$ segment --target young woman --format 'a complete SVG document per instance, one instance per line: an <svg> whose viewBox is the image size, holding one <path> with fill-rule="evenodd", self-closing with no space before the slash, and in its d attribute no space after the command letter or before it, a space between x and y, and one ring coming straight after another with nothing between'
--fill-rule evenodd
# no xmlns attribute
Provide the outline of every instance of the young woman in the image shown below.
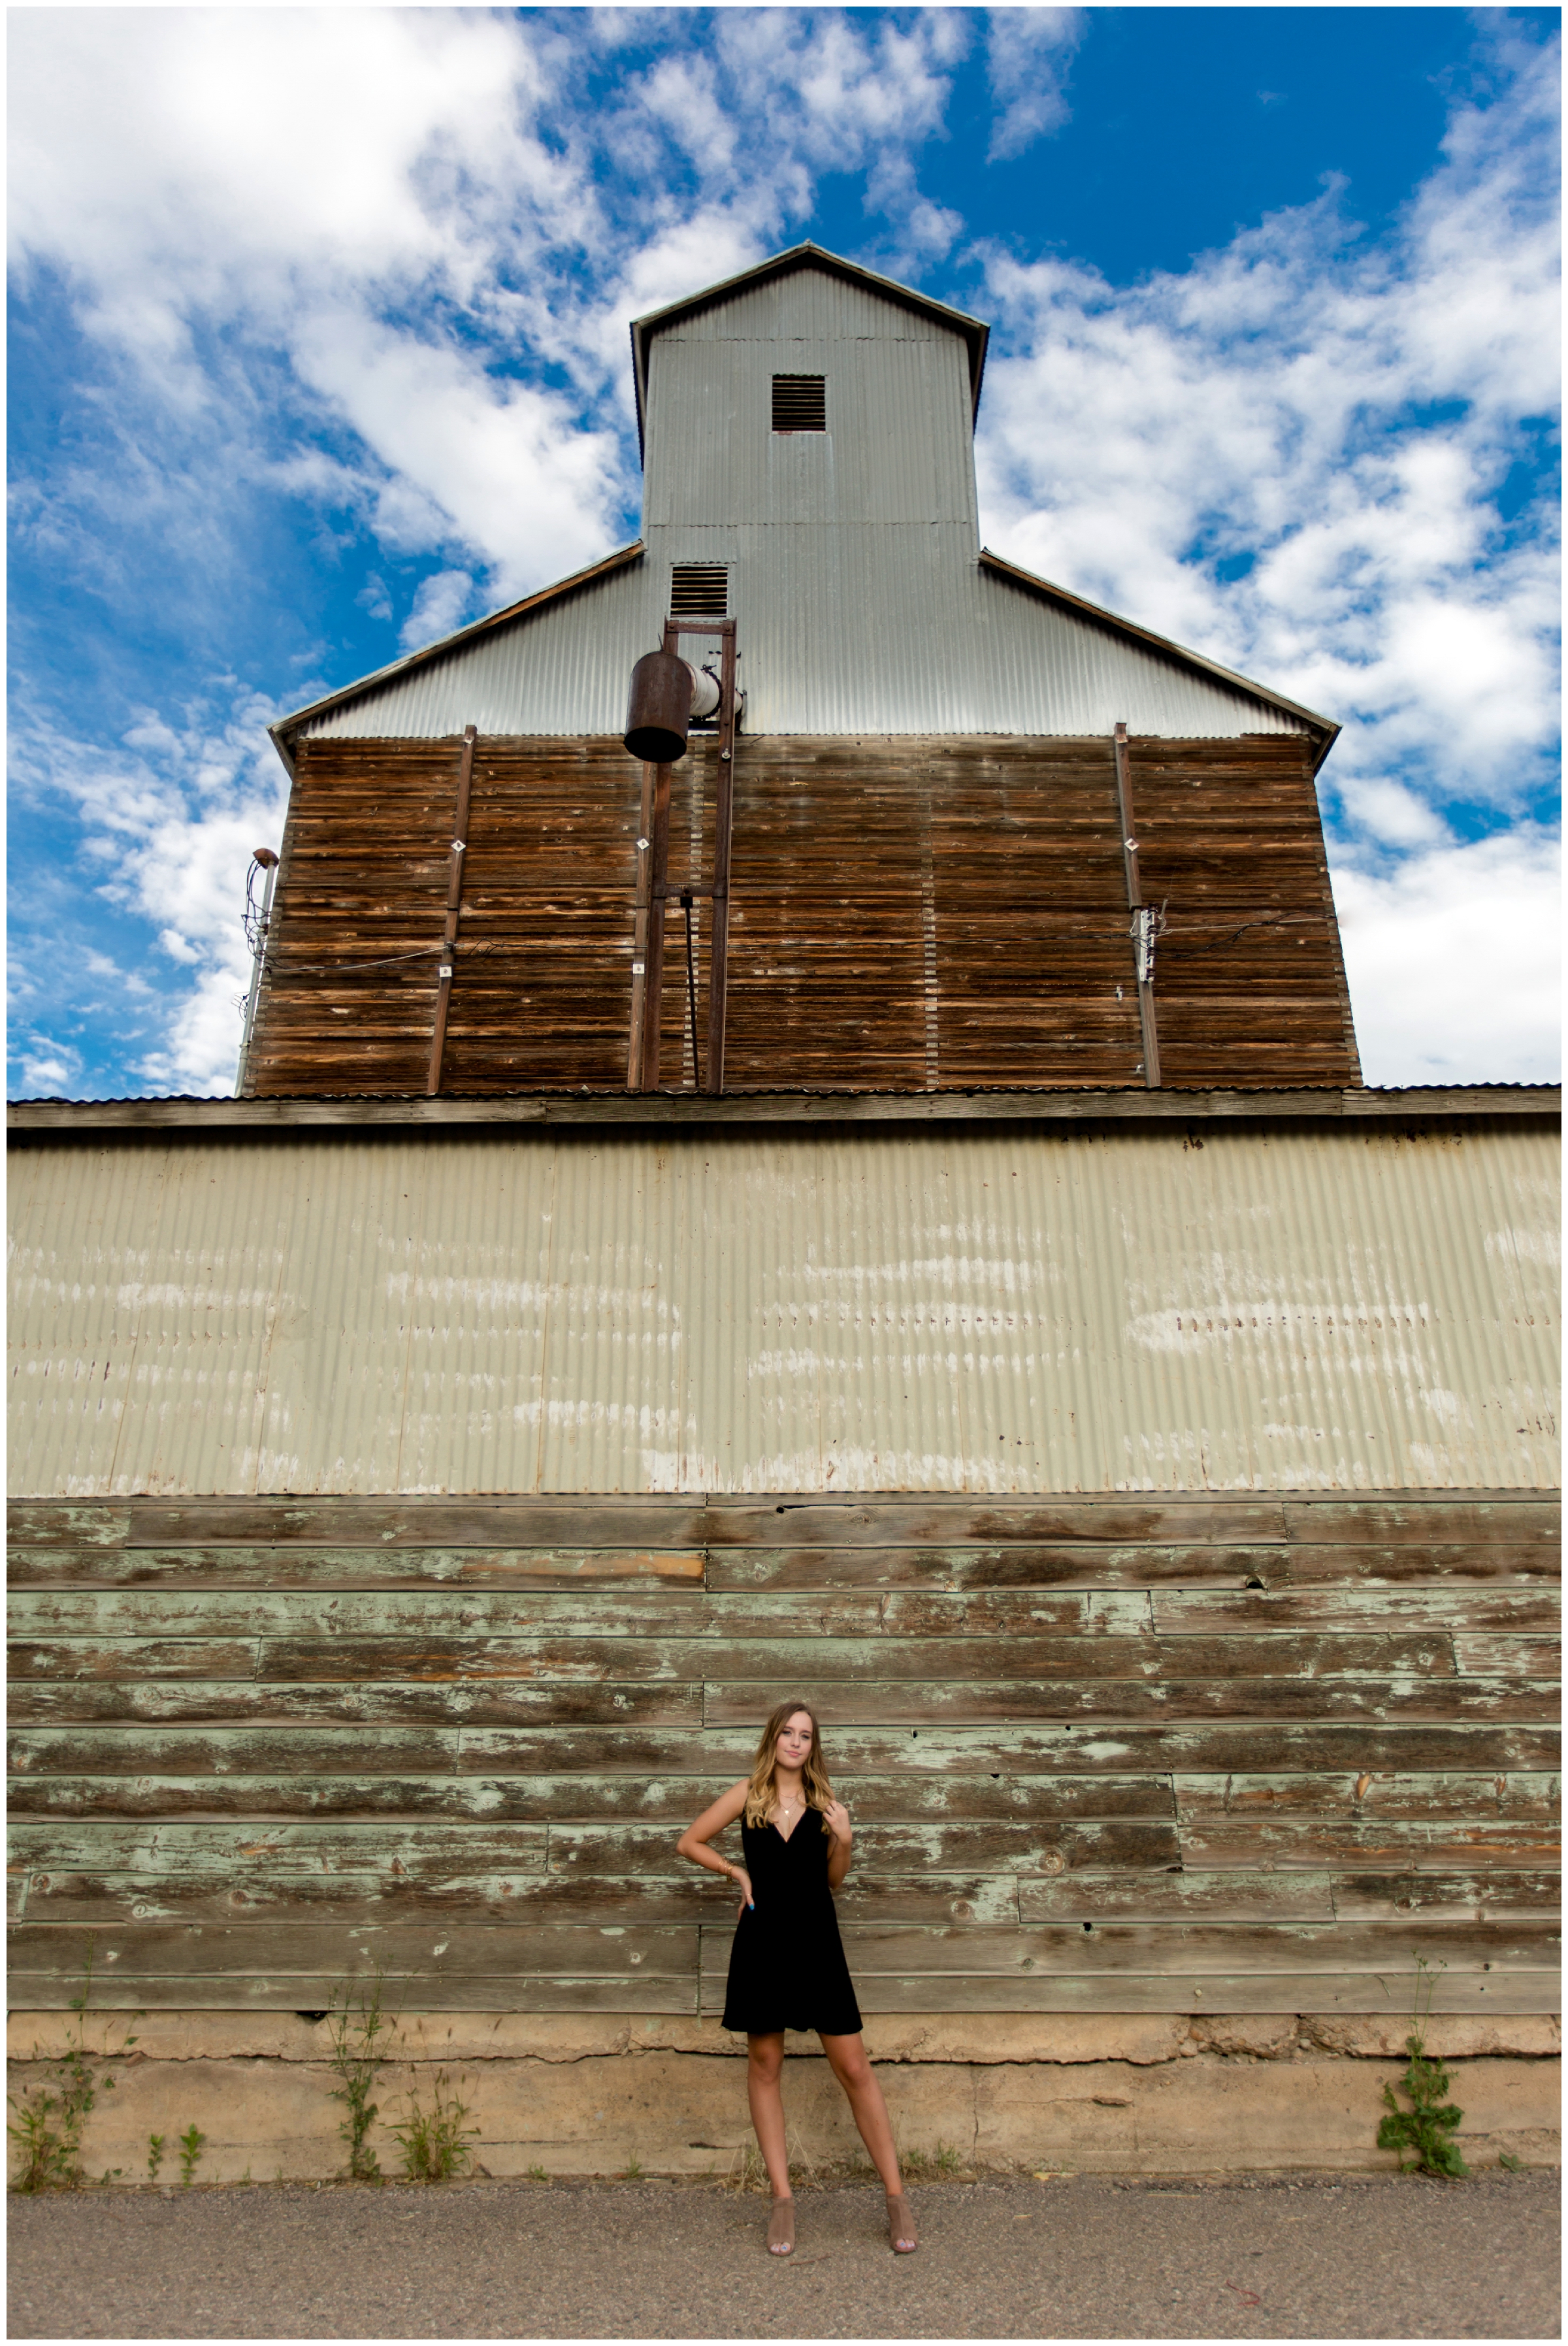
<svg viewBox="0 0 1568 2346"><path fill-rule="evenodd" d="M834 1798L822 1757L819 1723L809 1704L789 1701L775 1708L763 1730L750 1777L733 1785L697 1819L677 1843L680 1854L737 1883L741 1894L722 2025L748 2037L748 2106L774 2196L767 2245L772 2253L788 2256L794 2248L794 2214L779 2081L786 2028L815 2029L886 2190L891 2246L901 2254L918 2246L912 2215L902 2185L885 2103L861 2042L861 2021L840 1939L832 1895L850 1869L852 1835L848 1810ZM744 1864L736 1867L709 1845L712 1838L740 1818Z"/></svg>

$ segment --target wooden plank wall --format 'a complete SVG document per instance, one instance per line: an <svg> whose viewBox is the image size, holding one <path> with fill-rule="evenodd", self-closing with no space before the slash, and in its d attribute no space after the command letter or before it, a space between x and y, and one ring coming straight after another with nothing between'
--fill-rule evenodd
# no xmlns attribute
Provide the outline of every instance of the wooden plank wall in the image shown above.
<svg viewBox="0 0 1568 2346"><path fill-rule="evenodd" d="M1308 747L1299 741L1180 742L1133 740L1129 765L1145 901L1168 903L1167 926L1158 945L1156 989L1163 1080L1167 1086L1248 1085L1281 1079L1310 1084L1359 1079L1349 1001ZM1284 1079L1273 1072L1288 1063L1297 1072Z"/></svg>
<svg viewBox="0 0 1568 2346"><path fill-rule="evenodd" d="M892 1089L1140 1084L1142 1057L1111 742L989 738L742 740L736 765L728 1087ZM1135 742L1132 778L1145 892L1168 909L1156 984L1167 1085L1346 1083L1359 1080L1307 742L1271 735L1233 741ZM454 1094L625 1086L640 770L614 740L487 740L476 754L443 1089ZM258 1095L422 1092L427 1071L460 744L329 740L301 744L279 882L272 946L249 1064ZM717 760L707 743L675 770L671 885L705 875ZM683 919L672 904L665 967L663 1080L690 1085ZM706 1049L708 906L697 906L698 1035Z"/></svg>
<svg viewBox="0 0 1568 2346"><path fill-rule="evenodd" d="M720 2008L730 1921L726 1894L674 1856L678 1831L748 1762L758 1722L776 1698L801 1692L820 1703L835 1778L857 1821L856 1866L840 1904L863 2007L874 2012L1403 2012L1418 1953L1442 1965L1438 2007L1481 2013L1555 2010L1557 1506L1531 1498L616 1503L383 1500L17 1503L11 1507L12 2005L67 2004L93 1948L96 1998L115 2005L322 2010L340 1979L379 1960L406 2008L713 2014Z"/></svg>

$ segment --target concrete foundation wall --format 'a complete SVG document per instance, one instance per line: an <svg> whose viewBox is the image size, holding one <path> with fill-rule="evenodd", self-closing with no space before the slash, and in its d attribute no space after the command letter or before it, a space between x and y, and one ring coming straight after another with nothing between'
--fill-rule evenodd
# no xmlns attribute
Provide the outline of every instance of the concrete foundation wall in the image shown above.
<svg viewBox="0 0 1568 2346"><path fill-rule="evenodd" d="M872 2020L866 2029L902 2150L933 2155L945 2145L979 2166L1154 2174L1293 2168L1389 2170L1396 2160L1375 2147L1384 2085L1400 2075L1407 2023L1363 2016L1250 2015L907 2015ZM647 2175L738 2175L750 2143L741 2042L708 2022L662 2017L444 2013L402 2015L375 2092L382 2117L371 2139L386 2171L399 2172L398 2125L412 2090L428 2108L438 2075L468 2104L477 2161L491 2176L619 2174L635 2161ZM89 2175L145 2183L149 2133L168 2137L161 2182L177 2179L176 2140L193 2122L206 2137L199 2181L329 2179L344 2168L327 2023L293 2014L170 2011L88 2022L87 2044L112 2055L130 2030L138 2040L127 2056L105 2061L117 2084L100 2096L83 2147ZM1550 2018L1445 2016L1429 2024L1428 2048L1451 2065L1466 2160L1485 2167L1505 2152L1534 2166L1560 2157L1560 2022ZM792 2039L784 2087L795 2156L820 2167L847 2160L860 2149L845 2104L811 2038ZM70 2014L23 2012L9 2018L14 2090L39 2079L67 2041Z"/></svg>

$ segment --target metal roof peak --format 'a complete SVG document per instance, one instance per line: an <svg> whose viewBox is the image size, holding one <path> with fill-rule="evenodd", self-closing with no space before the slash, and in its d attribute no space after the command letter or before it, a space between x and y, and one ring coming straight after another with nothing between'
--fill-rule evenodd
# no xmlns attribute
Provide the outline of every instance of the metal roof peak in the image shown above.
<svg viewBox="0 0 1568 2346"><path fill-rule="evenodd" d="M978 406L990 329L988 323L807 240L779 252L732 277L703 288L632 321L630 330L640 452L644 445L648 342L656 332L748 287L809 267L860 286L892 302L925 315L961 336L968 348L972 417Z"/></svg>

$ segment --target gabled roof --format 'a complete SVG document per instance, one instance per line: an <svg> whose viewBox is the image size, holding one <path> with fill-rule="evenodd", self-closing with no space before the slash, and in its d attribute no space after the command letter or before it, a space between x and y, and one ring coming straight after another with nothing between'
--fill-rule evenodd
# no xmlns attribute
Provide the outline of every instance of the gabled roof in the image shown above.
<svg viewBox="0 0 1568 2346"><path fill-rule="evenodd" d="M983 569L1039 597L1043 600L1086 617L1122 638L1147 645L1178 664L1213 677L1300 720L1315 738L1314 773L1318 770L1343 727L1268 688L1173 641L1074 595L1009 562L984 547L978 557Z"/></svg>
<svg viewBox="0 0 1568 2346"><path fill-rule="evenodd" d="M990 328L983 322L807 241L779 253L729 280L720 281L631 322L631 334L639 442L642 447L645 424L648 343L657 332L751 287L810 268L850 282L935 321L962 336L968 348L972 413L977 410Z"/></svg>
<svg viewBox="0 0 1568 2346"><path fill-rule="evenodd" d="M277 720L268 730L289 772L293 773L292 740L308 723L390 681L414 674L469 645L526 618L640 561L647 549L640 539L598 562L497 611ZM1300 721L1313 738L1315 773L1342 729L1339 725L1261 684L1025 570L985 548L979 555L981 571L1058 608L1084 618L1112 635L1149 648L1176 665L1214 678Z"/></svg>

